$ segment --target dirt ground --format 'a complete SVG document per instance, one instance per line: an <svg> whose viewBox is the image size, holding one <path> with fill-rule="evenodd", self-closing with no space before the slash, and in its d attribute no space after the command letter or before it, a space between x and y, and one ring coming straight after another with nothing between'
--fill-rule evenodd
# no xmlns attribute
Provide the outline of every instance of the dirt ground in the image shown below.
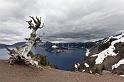
<svg viewBox="0 0 124 82"><path fill-rule="evenodd" d="M32 67L30 67L23 65L14 65L12 66L7 63L8 62L4 60L0 60L0 82L124 82L124 77L120 77L120 76L109 73L105 73L102 75L94 75L86 73L80 72L72 72L60 70L54 69L47 67L46 66L43 70Z"/></svg>

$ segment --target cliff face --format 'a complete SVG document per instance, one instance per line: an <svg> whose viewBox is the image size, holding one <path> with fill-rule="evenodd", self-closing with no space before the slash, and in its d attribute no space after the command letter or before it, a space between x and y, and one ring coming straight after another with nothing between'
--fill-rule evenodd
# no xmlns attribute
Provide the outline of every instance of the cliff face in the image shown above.
<svg viewBox="0 0 124 82"><path fill-rule="evenodd" d="M106 70L110 71L114 73L120 74L124 74L124 33L123 33L113 36L108 37L100 41L96 42L96 45L91 48L88 51L87 49L86 56L86 57L82 65L82 67L83 71L91 73L97 73L102 74L102 70Z"/></svg>

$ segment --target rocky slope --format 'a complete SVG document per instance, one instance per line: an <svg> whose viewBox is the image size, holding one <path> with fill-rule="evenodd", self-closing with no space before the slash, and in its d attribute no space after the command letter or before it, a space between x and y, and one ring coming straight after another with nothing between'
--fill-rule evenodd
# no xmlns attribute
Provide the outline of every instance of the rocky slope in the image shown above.
<svg viewBox="0 0 124 82"><path fill-rule="evenodd" d="M108 37L102 40L97 42L96 45L91 48L87 50L86 57L82 65L81 66L83 70L83 71L91 73L97 73L102 74L102 71L105 70L112 71L110 72L115 73L120 75L124 74L124 33L123 33L113 36Z"/></svg>

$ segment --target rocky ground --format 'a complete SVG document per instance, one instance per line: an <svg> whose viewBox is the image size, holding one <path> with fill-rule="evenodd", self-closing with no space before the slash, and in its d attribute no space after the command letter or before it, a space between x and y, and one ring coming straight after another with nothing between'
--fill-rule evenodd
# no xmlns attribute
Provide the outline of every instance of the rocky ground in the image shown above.
<svg viewBox="0 0 124 82"><path fill-rule="evenodd" d="M120 77L120 76L105 72L104 73L103 75L95 75L86 73L78 72L73 72L65 71L54 69L47 67L46 66L43 70L32 67L30 67L23 65L15 65L11 66L7 63L8 62L4 60L0 60L0 82L124 82L124 77Z"/></svg>

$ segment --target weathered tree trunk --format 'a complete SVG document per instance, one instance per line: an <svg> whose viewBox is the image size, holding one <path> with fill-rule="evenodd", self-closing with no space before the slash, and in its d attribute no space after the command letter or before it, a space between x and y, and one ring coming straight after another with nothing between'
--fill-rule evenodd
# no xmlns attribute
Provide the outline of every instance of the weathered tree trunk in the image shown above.
<svg viewBox="0 0 124 82"><path fill-rule="evenodd" d="M25 21L28 22L29 26L28 29L29 27L32 31L32 33L31 33L29 38L26 38L27 42L22 46L11 50L7 48L7 50L11 53L8 53L12 56L9 58L9 63L12 64L17 63L19 61L20 62L24 62L24 63L33 65L38 67L39 65L38 66L38 61L37 61L30 57L32 56L28 53L31 52L32 47L35 45L37 45L37 43L41 41L39 37L38 35L37 37L36 31L39 29L44 27L44 22L43 24L40 28L41 22L41 17L40 19L36 17L36 19L33 19L35 18L30 16L31 20L29 21ZM34 23L31 22L34 21Z"/></svg>

